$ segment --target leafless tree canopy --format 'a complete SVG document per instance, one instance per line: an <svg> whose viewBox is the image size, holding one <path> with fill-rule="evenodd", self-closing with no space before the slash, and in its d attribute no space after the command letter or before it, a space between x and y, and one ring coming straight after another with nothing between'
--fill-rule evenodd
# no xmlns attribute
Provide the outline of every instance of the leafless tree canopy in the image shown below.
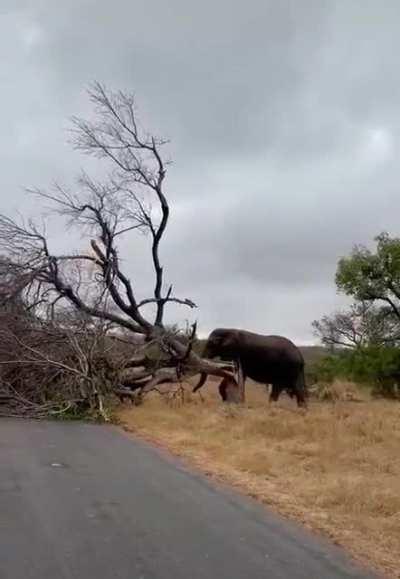
<svg viewBox="0 0 400 579"><path fill-rule="evenodd" d="M350 307L349 310L337 312L331 316L325 316L320 320L313 322L315 334L319 337L324 345L333 348L337 347L354 348L361 348L369 346L394 346L398 344L400 340L400 329L398 319L393 313L390 308L384 308L375 306L369 302L360 302Z"/></svg>
<svg viewBox="0 0 400 579"><path fill-rule="evenodd" d="M85 173L80 175L73 191L58 184L49 190L35 189L29 191L88 240L84 251L59 254L53 252L46 228L25 217L16 220L4 215L0 215L0 242L5 256L0 273L4 287L9 285L8 296L11 290L23 300L26 308L32 310L37 319L61 328L59 314L72 307L79 313L90 333L91 341L101 325L103 334L117 328L133 335L142 335L146 344L156 342L166 356L165 366L139 372L137 376L143 391L151 389L160 383L180 380L182 376L200 372L229 377L227 370L196 355L192 350L193 337L182 341L164 325L165 309L172 302L192 309L196 306L189 298L176 295L171 284L166 286L160 252L161 243L169 221L170 209L165 188L165 181L168 164L161 153L167 141L148 134L139 124L133 96L121 92L113 93L96 83L88 93L95 112L94 120L73 119L72 141L76 149L103 160L108 171L106 177L99 182ZM139 232L149 236L151 249L149 254L154 274L154 283L147 297L138 299L134 276L129 278L120 256L121 240L131 239L131 252L135 252L134 235ZM87 351L81 358L85 360L84 376L89 375ZM149 305L154 309L152 316L145 315ZM29 351L31 356L41 356L40 352ZM73 347L75 352L81 346L76 342Z"/></svg>

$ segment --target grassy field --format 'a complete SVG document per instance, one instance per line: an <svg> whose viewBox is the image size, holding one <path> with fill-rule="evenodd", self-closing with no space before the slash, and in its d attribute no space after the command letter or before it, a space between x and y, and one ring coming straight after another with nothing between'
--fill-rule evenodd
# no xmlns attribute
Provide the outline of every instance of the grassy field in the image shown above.
<svg viewBox="0 0 400 579"><path fill-rule="evenodd" d="M179 396L169 402L156 394L139 407L125 406L118 409L117 418L124 427L171 450L209 475L223 480L272 507L283 514L300 521L310 528L320 531L345 547L361 560L385 571L389 577L400 577L400 403L364 399L360 402L340 401L333 403L313 402L307 414L297 410L292 401L283 399L277 406L269 406L264 389L251 384L247 389L247 404L242 408L224 406L217 397L215 384L211 383L203 390L203 399L187 394L184 402ZM339 384L336 388L338 393L355 390Z"/></svg>

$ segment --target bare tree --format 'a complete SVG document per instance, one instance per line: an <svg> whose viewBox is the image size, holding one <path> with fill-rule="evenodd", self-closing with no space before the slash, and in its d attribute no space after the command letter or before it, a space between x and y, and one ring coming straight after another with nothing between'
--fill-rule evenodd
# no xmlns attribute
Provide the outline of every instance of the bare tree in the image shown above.
<svg viewBox="0 0 400 579"><path fill-rule="evenodd" d="M30 191L49 206L56 214L65 218L70 226L87 235L88 245L85 251L57 254L52 251L45 228L40 228L31 220L16 220L4 215L0 216L0 239L9 264L24 289L26 299L42 312L54 317L59 309L68 304L85 316L143 336L146 343L156 343L166 355L165 366L145 372L139 372L137 379L144 393L162 382L175 382L199 372L229 378L232 374L216 363L203 359L194 353L192 348L193 336L184 341L164 325L165 309L172 302L192 309L196 305L188 298L181 298L174 293L173 286L165 284L164 271L160 256L160 247L169 221L170 209L164 186L168 164L161 153L166 141L146 133L139 124L133 96L122 92L110 92L97 82L88 93L96 113L94 121L73 118L72 141L76 149L103 160L108 170L107 177L98 182L85 173L80 176L73 191L57 184L50 190L37 189ZM152 294L139 299L134 277L129 278L121 258L121 241L136 232L145 233L150 239L150 254L154 275ZM150 307L154 310L151 316L143 314ZM82 267L84 263L90 266L90 274Z"/></svg>
<svg viewBox="0 0 400 579"><path fill-rule="evenodd" d="M360 348L375 345L395 345L399 342L400 336L400 330L397 317L393 315L393 313L390 308L379 308L368 302L360 302L351 306L349 310L337 312L330 316L324 316L321 320L317 320L312 323L315 334L319 337L324 345L333 348L337 347L344 348Z"/></svg>

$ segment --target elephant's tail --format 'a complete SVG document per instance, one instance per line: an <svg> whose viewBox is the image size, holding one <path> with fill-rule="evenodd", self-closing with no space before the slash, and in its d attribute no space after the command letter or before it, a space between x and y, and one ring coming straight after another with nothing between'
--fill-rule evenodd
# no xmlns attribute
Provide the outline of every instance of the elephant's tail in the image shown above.
<svg viewBox="0 0 400 579"><path fill-rule="evenodd" d="M296 385L296 395L297 401L299 406L307 406L308 392L305 379L305 371L303 366L300 371L297 378Z"/></svg>

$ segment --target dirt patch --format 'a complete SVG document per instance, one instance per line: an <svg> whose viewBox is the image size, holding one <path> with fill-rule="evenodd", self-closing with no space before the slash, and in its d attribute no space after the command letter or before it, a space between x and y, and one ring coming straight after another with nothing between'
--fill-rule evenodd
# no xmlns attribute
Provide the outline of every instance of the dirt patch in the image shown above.
<svg viewBox="0 0 400 579"><path fill-rule="evenodd" d="M140 407L125 406L117 411L117 418L126 429L162 445L207 473L232 485L314 530L321 531L335 542L344 546L360 560L384 571L391 577L400 577L400 403L385 401L314 403L306 415L289 400L284 400L277 406L269 406L263 388L252 385L248 388L248 401L244 407L223 406L218 397L215 384L210 384L203 392L203 398L187 394L185 399L172 399L169 403L157 396L151 397Z"/></svg>

